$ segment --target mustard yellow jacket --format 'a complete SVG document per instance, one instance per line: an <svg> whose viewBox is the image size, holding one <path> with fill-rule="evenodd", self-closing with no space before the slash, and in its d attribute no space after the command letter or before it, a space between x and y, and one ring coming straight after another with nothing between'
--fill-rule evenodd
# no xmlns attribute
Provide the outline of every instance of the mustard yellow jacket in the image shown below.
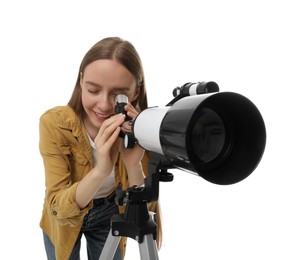
<svg viewBox="0 0 306 260"><path fill-rule="evenodd" d="M76 202L76 189L79 182L94 166L92 149L83 125L80 119L69 106L59 106L47 111L41 116L39 125L40 131L40 138L39 145L44 164L45 172L45 197L40 225L44 232L46 232L54 245L57 259L62 260L68 259L70 255L80 231L84 217L92 206L92 200L87 207L80 209ZM123 189L129 188L127 174L122 161L119 156L115 168L115 177L116 185L121 184ZM125 253L126 239L122 238L120 243L120 247L123 254ZM148 161L147 152L143 159L143 165L147 165ZM151 205L150 210L154 211L155 206ZM143 167L146 175L147 173L147 167ZM120 207L120 212L124 212L124 208Z"/></svg>

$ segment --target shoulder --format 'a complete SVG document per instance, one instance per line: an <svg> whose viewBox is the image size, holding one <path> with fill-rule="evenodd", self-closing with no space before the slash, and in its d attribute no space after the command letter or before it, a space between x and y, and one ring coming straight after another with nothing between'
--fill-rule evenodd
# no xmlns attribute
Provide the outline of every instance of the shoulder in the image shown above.
<svg viewBox="0 0 306 260"><path fill-rule="evenodd" d="M80 120L76 113L74 111L70 106L56 106L46 111L41 115L40 120L41 123L56 125L60 127L66 128L70 128L75 125L75 124L80 122Z"/></svg>
<svg viewBox="0 0 306 260"><path fill-rule="evenodd" d="M48 118L60 118L64 116L70 115L71 116L76 115L72 108L68 106L58 106L51 108L46 111L41 115L41 119Z"/></svg>
<svg viewBox="0 0 306 260"><path fill-rule="evenodd" d="M90 147L89 140L87 143L86 139L87 137L81 120L71 107L67 106L58 106L48 110L41 115L39 123L39 128L41 144L42 143L46 142L49 146L50 143L65 144L70 144L78 147L80 141L82 144Z"/></svg>

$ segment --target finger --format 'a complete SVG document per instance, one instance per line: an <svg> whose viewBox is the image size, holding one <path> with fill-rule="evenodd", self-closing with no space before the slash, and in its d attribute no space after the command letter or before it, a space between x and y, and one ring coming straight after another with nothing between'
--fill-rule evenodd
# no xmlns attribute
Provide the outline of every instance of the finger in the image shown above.
<svg viewBox="0 0 306 260"><path fill-rule="evenodd" d="M115 115L114 115L105 121L103 123L101 126L102 129L105 129L112 125L118 125L122 124L123 120L124 122L125 116L124 114L117 114Z"/></svg>
<svg viewBox="0 0 306 260"><path fill-rule="evenodd" d="M120 127L118 127L106 138L104 138L104 136L96 141L96 146L97 152L98 150L101 155L105 154L109 154L109 153L111 149L114 145L119 135L120 131Z"/></svg>
<svg viewBox="0 0 306 260"><path fill-rule="evenodd" d="M132 132L132 128L133 122L132 120L128 121L123 122L122 126L121 124L121 130L125 133Z"/></svg>
<svg viewBox="0 0 306 260"><path fill-rule="evenodd" d="M128 116L133 119L138 115L138 111L129 103L125 106L125 111L126 111Z"/></svg>
<svg viewBox="0 0 306 260"><path fill-rule="evenodd" d="M115 130L115 129L123 123L125 118L125 115L121 114L119 114L110 118L104 122L103 123L101 126L97 135L96 138L102 138L103 136L106 138L108 138Z"/></svg>
<svg viewBox="0 0 306 260"><path fill-rule="evenodd" d="M121 130L119 126L118 126L109 137L106 142L105 141L104 147L106 150L110 150L116 142L116 141L118 138L120 131Z"/></svg>
<svg viewBox="0 0 306 260"><path fill-rule="evenodd" d="M116 116L117 120L113 119L109 119L109 122L104 122L99 131L94 141L96 145L97 149L101 150L101 153L104 153L108 151L114 143L120 132L120 126L124 121L125 115L120 115L122 116L117 117Z"/></svg>

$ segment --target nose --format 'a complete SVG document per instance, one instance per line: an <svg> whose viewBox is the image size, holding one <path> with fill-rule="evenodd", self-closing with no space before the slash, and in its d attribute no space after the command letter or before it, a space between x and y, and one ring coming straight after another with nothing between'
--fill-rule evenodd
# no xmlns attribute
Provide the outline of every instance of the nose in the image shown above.
<svg viewBox="0 0 306 260"><path fill-rule="evenodd" d="M113 96L106 93L101 93L101 96L100 94L97 101L97 105L99 109L100 110L104 112L114 111L114 102L115 104L114 98Z"/></svg>

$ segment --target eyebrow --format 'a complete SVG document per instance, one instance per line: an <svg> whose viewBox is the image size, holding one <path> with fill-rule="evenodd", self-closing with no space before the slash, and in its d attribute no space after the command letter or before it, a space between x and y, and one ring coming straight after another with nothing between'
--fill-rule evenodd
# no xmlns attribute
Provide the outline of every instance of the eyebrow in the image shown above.
<svg viewBox="0 0 306 260"><path fill-rule="evenodd" d="M128 87L114 87L113 90L118 91L116 90L124 91L128 91L131 89ZM85 81L86 84L88 84L92 85L96 87L102 88L102 86L94 82L90 81Z"/></svg>

